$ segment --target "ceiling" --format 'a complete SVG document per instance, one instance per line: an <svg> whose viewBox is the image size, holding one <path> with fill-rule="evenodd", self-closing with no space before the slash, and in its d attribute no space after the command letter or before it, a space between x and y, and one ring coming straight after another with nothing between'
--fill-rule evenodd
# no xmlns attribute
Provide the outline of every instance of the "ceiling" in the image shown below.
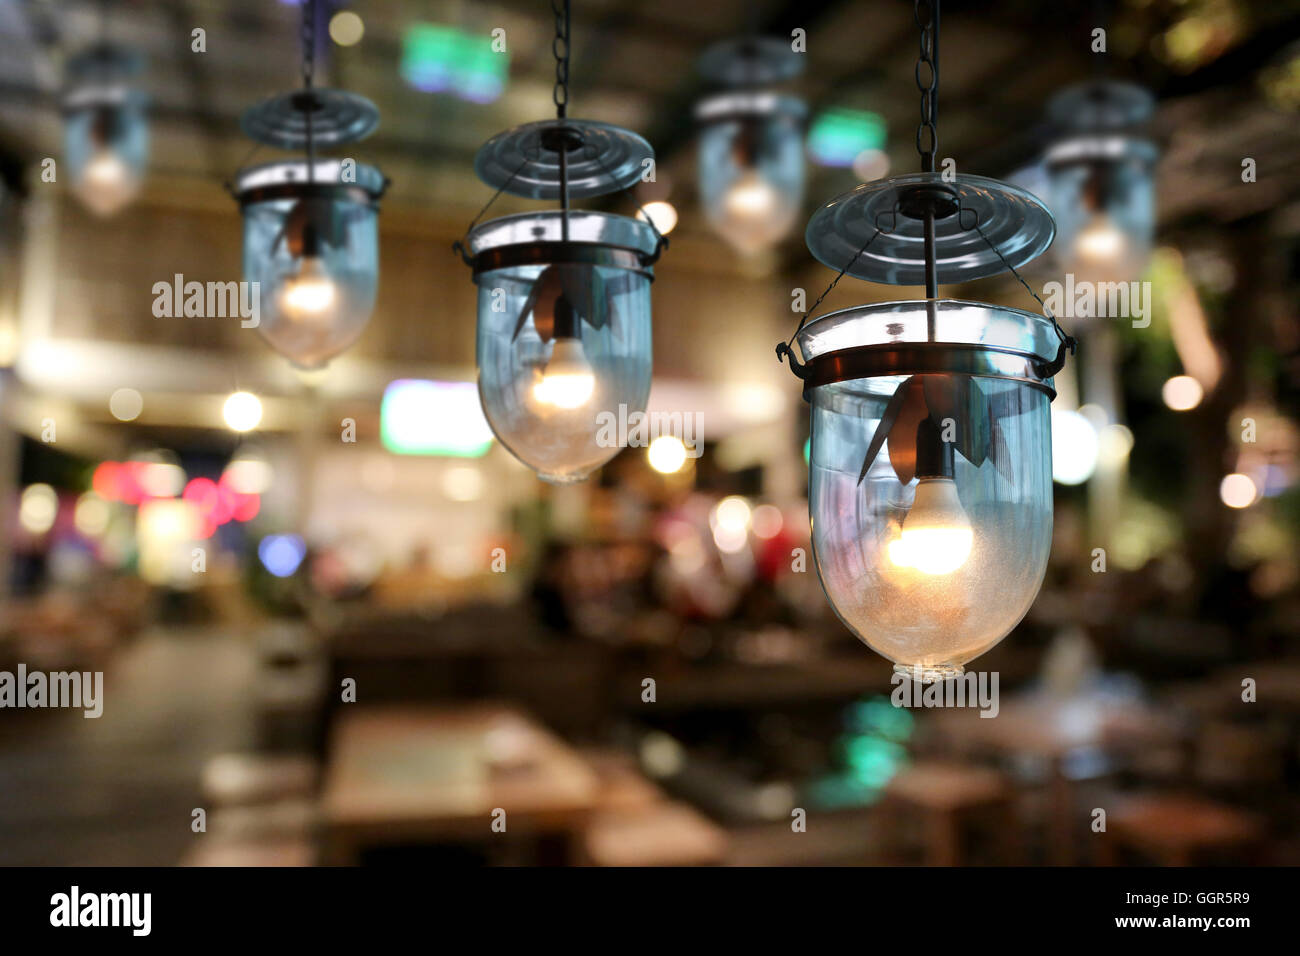
<svg viewBox="0 0 1300 956"><path fill-rule="evenodd" d="M117 384L152 390L176 427L211 419L211 397L240 386L271 395L291 395L302 386L257 338L235 328L156 323L149 308L151 283L179 271L202 279L239 274L238 212L221 186L252 154L237 122L243 108L300 82L300 8L276 0L0 0L0 160L11 185L32 184L41 159L62 154L59 97L65 59L103 35L143 52L151 107L151 175L143 201L111 221L95 221L69 202L46 220L47 303L53 335L28 356L44 376L36 385L106 415L105 397ZM955 158L960 170L1005 177L1033 160L1046 140L1045 103L1056 90L1100 72L1145 83L1160 101L1152 130L1163 151L1156 182L1163 237L1213 236L1223 223L1258 223L1270 235L1300 236L1300 0L1130 0L1120 3L950 0L943 4L938 156ZM802 2L574 0L571 114L641 131L659 153L655 198L669 198L682 213L671 250L656 268L654 338L657 387L713 388L722 408L750 406L754 386L797 397L771 346L792 329L791 287L807 288L809 302L833 276L808 255L799 229L772 255L747 263L712 235L696 207L693 104L706 88L694 66L708 44L750 30L782 36L806 30L807 67L792 87L817 112L831 106L873 111L884 117L891 171L915 171L917 32L907 0L814 0ZM381 297L365 335L321 387L355 418L394 376L470 377L474 361L474 289L447 247L492 196L471 170L476 149L498 130L553 115L552 13L546 0L479 2L376 0L348 4L321 0L321 21L346 6L364 17L365 37L356 47L337 47L320 27L318 80L372 98L383 114L379 131L354 150L394 180L383 204ZM412 89L399 74L404 32L415 22L450 25L477 37L504 29L510 68L503 96L486 105ZM858 183L853 171L810 166L805 212ZM825 300L825 309L892 294L888 288L845 282ZM1089 52L1097 23L1110 23L1106 58ZM531 206L506 195L493 208L494 215ZM1242 184L1242 159L1255 159L1259 180ZM205 30L206 52L192 51L192 30ZM286 427L298 412L286 405Z"/></svg>
<svg viewBox="0 0 1300 956"><path fill-rule="evenodd" d="M1162 208L1179 216L1238 214L1215 200L1223 191L1205 169L1219 147L1257 158L1261 181L1287 171L1250 201L1256 204L1296 198L1300 135L1292 97L1290 113L1269 102L1260 82L1300 37L1300 4L1291 0L1130 0L1126 3L950 0L943 5L939 154L983 175L1004 175L1033 157L1044 135L1044 103L1055 90L1101 69L1148 84L1163 101L1157 128L1179 166L1162 171ZM704 88L694 64L709 43L750 29L780 36L806 30L808 66L795 86L816 110L833 105L876 111L886 119L892 170L915 170L914 134L919 102L913 72L918 43L911 4L901 0L712 0L704 4L687 0L578 0L573 4L572 113L640 130L655 145L671 196L693 225L693 102ZM0 148L26 163L59 152L58 92L64 59L104 33L145 53L153 116L152 172L164 182L184 180L216 190L249 155L251 145L238 130L238 116L247 105L299 83L300 8L283 0L11 0L0 4ZM394 179L389 204L421 207L454 219L471 216L491 193L471 175L476 148L498 130L552 114L552 14L547 0L488 2L389 0L320 0L319 71L324 82L356 91L374 100L384 116L379 131L357 151ZM414 90L398 75L405 30L416 21L449 25L484 37L504 28L510 71L504 95L489 105ZM328 17L346 6L364 17L365 36L357 46L341 48L325 39ZM851 171L818 169L808 185L809 207L857 183ZM1089 52L1096 24L1109 24L1107 57ZM190 49L195 27L206 33L206 53Z"/></svg>

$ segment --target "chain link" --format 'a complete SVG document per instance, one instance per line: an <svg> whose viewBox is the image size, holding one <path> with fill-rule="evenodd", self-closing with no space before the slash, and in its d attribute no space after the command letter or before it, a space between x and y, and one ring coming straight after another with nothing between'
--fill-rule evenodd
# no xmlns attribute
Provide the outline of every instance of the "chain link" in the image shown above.
<svg viewBox="0 0 1300 956"><path fill-rule="evenodd" d="M1044 315L1050 319L1059 340L1058 354L1053 362L1045 365L1045 369L1053 376L1064 366L1064 357L1067 352L1072 355L1077 351L1077 340L1061 327L1055 315L1026 281L1015 267L1003 254L994 242L985 234L980 225L977 216L972 227L1013 276L1038 303Z"/></svg>
<svg viewBox="0 0 1300 956"><path fill-rule="evenodd" d="M789 358L793 369L795 362L791 348L795 339L812 315L853 265L861 258L880 235L893 231L882 229L878 224L873 233L853 256L801 317L797 327L788 341L777 345L776 351L779 360L784 356Z"/></svg>
<svg viewBox="0 0 1300 956"><path fill-rule="evenodd" d="M302 62L302 74L304 90L312 91L314 81L316 0L303 0L302 7L303 14L301 29L301 37L303 53ZM307 179L309 183L315 183L314 109L309 103L304 112L306 139Z"/></svg>
<svg viewBox="0 0 1300 956"><path fill-rule="evenodd" d="M556 62L553 101L557 110L557 117L562 119L566 117L569 98L568 84L569 80L570 34L569 0L552 0L552 9L555 16L555 34L552 44L552 51Z"/></svg>
<svg viewBox="0 0 1300 956"><path fill-rule="evenodd" d="M916 134L916 148L922 160L923 171L932 172L935 168L935 158L937 150L937 97L939 76L937 52L938 38L938 0L914 0L914 17L920 32L919 54L915 69L915 81L920 95L920 121ZM922 79L923 66L928 74L928 82Z"/></svg>
<svg viewBox="0 0 1300 956"><path fill-rule="evenodd" d="M304 0L302 7L301 40L303 53L302 62L302 74L303 84L306 89L312 89L314 78L316 0Z"/></svg>

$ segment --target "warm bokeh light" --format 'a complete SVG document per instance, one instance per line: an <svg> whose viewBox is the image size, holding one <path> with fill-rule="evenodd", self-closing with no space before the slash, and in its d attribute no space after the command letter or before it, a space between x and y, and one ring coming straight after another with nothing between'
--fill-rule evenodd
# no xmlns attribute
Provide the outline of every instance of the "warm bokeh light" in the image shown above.
<svg viewBox="0 0 1300 956"><path fill-rule="evenodd" d="M751 522L754 533L758 538L769 539L774 537L782 530L784 519L781 510L773 504L763 504L754 509Z"/></svg>
<svg viewBox="0 0 1300 956"><path fill-rule="evenodd" d="M738 553L746 546L752 518L751 506L745 498L738 496L728 496L718 503L710 514L710 524L715 544L721 552L732 554Z"/></svg>
<svg viewBox="0 0 1300 956"><path fill-rule="evenodd" d="M1165 382L1162 388L1162 399L1169 408L1176 411L1186 411L1194 408L1199 405L1204 395L1204 391L1200 383L1193 377L1186 375L1173 376Z"/></svg>
<svg viewBox="0 0 1300 956"><path fill-rule="evenodd" d="M662 435L657 437L652 441L647 449L647 456L649 463L654 470L663 474L670 474L678 472L685 464L687 457L687 450L683 442L674 435Z"/></svg>
<svg viewBox="0 0 1300 956"><path fill-rule="evenodd" d="M862 151L854 158L852 166L854 174L863 182L867 182L887 176L890 168L889 156L885 151L875 148L870 148Z"/></svg>
<svg viewBox="0 0 1300 956"><path fill-rule="evenodd" d="M474 465L463 465L450 468L445 471L442 478L442 490L448 499L457 502L468 502L475 501L482 497L484 486L482 472Z"/></svg>
<svg viewBox="0 0 1300 956"><path fill-rule="evenodd" d="M1089 418L1077 411L1053 408L1051 413L1052 423L1052 446L1053 478L1056 482L1067 485L1076 485L1087 481L1095 471L1099 456L1099 438L1097 430Z"/></svg>
<svg viewBox="0 0 1300 956"><path fill-rule="evenodd" d="M712 523L714 527L721 527L731 530L747 530L750 525L752 513L749 503L745 498L738 496L729 496L721 500L714 510Z"/></svg>
<svg viewBox="0 0 1300 956"><path fill-rule="evenodd" d="M353 11L345 10L334 14L329 23L329 33L331 38L337 45L346 47L355 45L363 38L365 30L364 23L361 17Z"/></svg>
<svg viewBox="0 0 1300 956"><path fill-rule="evenodd" d="M128 464L138 464L137 479L144 496L156 498L173 497L179 494L185 486L187 477L183 468L173 462L152 460L145 460L137 463L133 462Z"/></svg>
<svg viewBox="0 0 1300 956"><path fill-rule="evenodd" d="M674 229L678 221L678 212L671 202L661 200L645 203L637 213L637 218L651 223L661 235L667 235Z"/></svg>
<svg viewBox="0 0 1300 956"><path fill-rule="evenodd" d="M1259 495L1255 482L1248 476L1240 473L1231 473L1223 478L1220 485L1220 497L1223 503L1229 507L1236 509L1245 509L1254 503Z"/></svg>
<svg viewBox="0 0 1300 956"><path fill-rule="evenodd" d="M110 413L117 419L124 422L134 421L141 413L143 409L143 397L137 390L129 388L119 388L110 395L109 404Z"/></svg>
<svg viewBox="0 0 1300 956"><path fill-rule="evenodd" d="M1102 426L1097 435L1098 453L1098 463L1119 465L1130 455L1134 445L1134 437L1132 432L1127 426L1116 423L1110 423Z"/></svg>
<svg viewBox="0 0 1300 956"><path fill-rule="evenodd" d="M137 516L137 533L142 551L155 547L165 549L176 543L188 542L197 536L202 528L200 518L192 502L180 499L165 499L146 502L140 506Z"/></svg>
<svg viewBox="0 0 1300 956"><path fill-rule="evenodd" d="M74 514L74 523L79 533L89 538L98 538L107 531L112 515L110 505L94 491L83 493L78 499Z"/></svg>
<svg viewBox="0 0 1300 956"><path fill-rule="evenodd" d="M228 463L223 473L223 482L238 492L248 495L262 494L269 489L274 479L274 471L270 463L256 453L246 451L238 454Z"/></svg>
<svg viewBox="0 0 1300 956"><path fill-rule="evenodd" d="M261 423L263 412L262 403L255 394L240 391L232 394L226 399L223 408L223 417L228 427L237 432L246 432L254 429Z"/></svg>
<svg viewBox="0 0 1300 956"><path fill-rule="evenodd" d="M19 522L23 529L34 535L40 535L49 531L54 525L58 511L58 497L54 489L49 484L39 483L28 486L21 495L19 513Z"/></svg>

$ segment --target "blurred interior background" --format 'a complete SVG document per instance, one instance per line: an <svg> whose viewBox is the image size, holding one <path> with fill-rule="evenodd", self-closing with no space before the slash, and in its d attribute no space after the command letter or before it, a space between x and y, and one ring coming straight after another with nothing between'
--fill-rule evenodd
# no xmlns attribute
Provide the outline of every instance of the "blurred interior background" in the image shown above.
<svg viewBox="0 0 1300 956"><path fill-rule="evenodd" d="M571 114L638 130L658 153L656 180L590 206L632 216L640 203L672 244L655 268L651 410L695 416L701 434L625 450L585 484L547 486L491 438L474 392L476 288L451 248L494 191L474 177L475 150L498 130L553 115L552 13L545 0L320 2L315 47L318 80L371 98L383 121L354 153L392 178L379 215L379 298L360 341L322 371L298 372L236 319L156 316L154 284L241 278L241 216L226 187L254 149L238 125L245 107L299 83L300 6L289 0L3 0L0 24L0 669L104 671L104 716L41 709L0 713L0 864L739 864L1300 862L1296 783L1300 776L1300 3L1256 0L1123 0L1113 3L945 2L938 152L961 170L1020 182L1085 235L1025 270L1036 291L1065 274L1150 283L1150 320L1062 318L1082 343L1054 402L1055 534L1047 580L1026 620L974 667L1000 674L1000 714L892 707L889 663L862 646L830 612L807 551L807 405L773 349L835 275L807 254L802 227L817 206L863 181L917 170L913 5L895 0L576 2ZM803 69L778 85L798 102L768 184L711 182L698 103L718 92L699 60L719 40L804 33ZM1135 148L1129 193L1061 183L1055 150L1077 135L1052 99L1080 82L1135 84L1152 106L1112 135ZM105 39L139 57L129 84L148 99L122 120L147 133L147 151L78 163L77 116L68 99L79 54ZM922 294L846 279L820 310ZM1036 309L1010 275L944 293ZM756 203L788 204L768 230L725 218ZM506 194L491 215L538 208Z"/></svg>

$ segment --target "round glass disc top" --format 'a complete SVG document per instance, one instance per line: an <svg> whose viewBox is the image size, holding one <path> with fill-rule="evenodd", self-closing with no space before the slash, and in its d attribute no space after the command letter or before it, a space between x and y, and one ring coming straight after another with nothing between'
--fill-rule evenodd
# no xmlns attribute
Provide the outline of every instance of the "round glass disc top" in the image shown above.
<svg viewBox="0 0 1300 956"><path fill-rule="evenodd" d="M306 150L308 126L310 120L312 140L316 146L332 146L361 140L374 131L379 124L379 113L374 104L364 97L341 90L319 88L278 94L251 107L241 116L241 125L248 138L265 145L296 152Z"/></svg>
<svg viewBox="0 0 1300 956"><path fill-rule="evenodd" d="M645 161L654 159L654 150L639 134L612 125L577 119L552 119L523 125L499 133L481 147L475 159L475 173L487 185L524 198L554 200L560 197L560 155L565 153L570 198L587 198L622 191L635 184L646 170Z"/></svg>
<svg viewBox="0 0 1300 956"><path fill-rule="evenodd" d="M898 285L920 285L925 283L924 219L917 207L927 205L935 210L936 275L940 284L958 283L994 275L1028 263L1049 248L1055 234L1055 221L1045 204L1027 191L990 178L960 174L950 183L937 173L920 173L868 182L826 203L811 217L806 232L806 244L815 257L830 268L867 281ZM870 238L870 246L858 255Z"/></svg>

